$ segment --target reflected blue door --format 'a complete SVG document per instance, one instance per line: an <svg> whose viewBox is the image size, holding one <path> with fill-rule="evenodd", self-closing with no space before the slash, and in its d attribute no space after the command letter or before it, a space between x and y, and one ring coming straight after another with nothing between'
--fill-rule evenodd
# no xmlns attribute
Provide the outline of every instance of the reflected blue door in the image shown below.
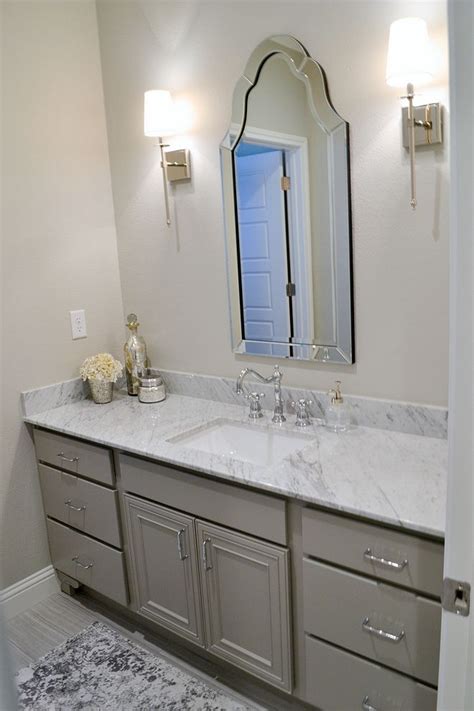
<svg viewBox="0 0 474 711"><path fill-rule="evenodd" d="M281 189L281 178L283 174L283 156L281 151L273 150L255 155L236 155L237 190L242 289L245 339L288 342L290 334L289 301L286 292L288 276L284 195ZM263 343L252 345L252 352L262 354L288 356L288 347Z"/></svg>

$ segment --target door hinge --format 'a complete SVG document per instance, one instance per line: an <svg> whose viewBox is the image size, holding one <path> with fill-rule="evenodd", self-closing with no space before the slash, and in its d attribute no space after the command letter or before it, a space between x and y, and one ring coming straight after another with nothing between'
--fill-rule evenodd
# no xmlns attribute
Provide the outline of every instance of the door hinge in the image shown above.
<svg viewBox="0 0 474 711"><path fill-rule="evenodd" d="M281 189L282 191L286 191L290 190L291 183L290 178L289 176L282 176L281 179Z"/></svg>
<svg viewBox="0 0 474 711"><path fill-rule="evenodd" d="M288 297L295 296L296 292L296 288L295 284L290 282L291 283L287 283L286 288L286 294Z"/></svg>
<svg viewBox="0 0 474 711"><path fill-rule="evenodd" d="M442 605L444 610L463 616L468 616L470 612L470 595L471 587L469 583L456 580L449 578L445 578L443 582Z"/></svg>

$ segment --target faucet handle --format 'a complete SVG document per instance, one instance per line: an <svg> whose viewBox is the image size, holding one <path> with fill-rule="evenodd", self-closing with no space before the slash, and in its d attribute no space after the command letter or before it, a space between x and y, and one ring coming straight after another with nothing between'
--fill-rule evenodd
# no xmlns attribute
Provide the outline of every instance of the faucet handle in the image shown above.
<svg viewBox="0 0 474 711"><path fill-rule="evenodd" d="M244 397L252 401L257 401L257 402L265 397L265 393L258 393L253 391L249 393L245 393Z"/></svg>
<svg viewBox="0 0 474 711"><path fill-rule="evenodd" d="M263 416L261 403L260 401L265 397L264 393L251 392L245 394L245 398L249 400L250 404L250 408L249 417L252 419L257 419Z"/></svg>
<svg viewBox="0 0 474 711"><path fill-rule="evenodd" d="M311 424L311 421L309 407L314 402L311 400L307 400L302 398L296 401L292 401L291 405L296 411L296 423L295 423L297 427L305 427Z"/></svg>

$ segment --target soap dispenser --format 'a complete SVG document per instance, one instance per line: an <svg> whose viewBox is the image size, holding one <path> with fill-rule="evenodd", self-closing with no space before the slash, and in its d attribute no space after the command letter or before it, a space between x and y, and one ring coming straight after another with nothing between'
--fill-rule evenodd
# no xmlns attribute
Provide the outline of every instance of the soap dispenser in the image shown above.
<svg viewBox="0 0 474 711"><path fill-rule="evenodd" d="M349 407L345 402L341 392L341 381L335 381L335 388L328 391L328 395L330 396L330 403L325 414L325 426L335 432L342 432L351 428L351 424L350 411Z"/></svg>
<svg viewBox="0 0 474 711"><path fill-rule="evenodd" d="M148 361L145 340L136 333L139 325L136 314L129 314L127 318L127 327L130 331L130 335L124 346L125 365L127 385L127 390L129 395L138 395L139 381L139 376L144 373L149 364Z"/></svg>

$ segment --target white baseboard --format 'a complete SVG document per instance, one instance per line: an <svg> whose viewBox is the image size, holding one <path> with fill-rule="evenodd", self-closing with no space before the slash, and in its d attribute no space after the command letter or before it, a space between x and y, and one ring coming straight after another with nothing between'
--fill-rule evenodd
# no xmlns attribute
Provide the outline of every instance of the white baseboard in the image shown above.
<svg viewBox="0 0 474 711"><path fill-rule="evenodd" d="M52 594L61 590L52 564L16 583L0 592L0 608L6 620L10 619L21 612L26 611L34 605L44 600Z"/></svg>

